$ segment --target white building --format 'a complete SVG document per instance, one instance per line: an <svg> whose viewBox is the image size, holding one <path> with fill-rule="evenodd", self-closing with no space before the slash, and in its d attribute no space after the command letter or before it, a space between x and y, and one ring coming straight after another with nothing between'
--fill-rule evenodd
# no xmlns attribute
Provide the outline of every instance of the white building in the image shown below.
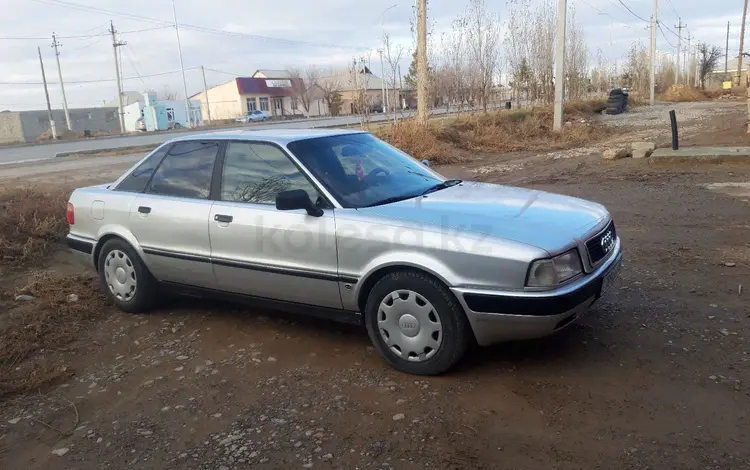
<svg viewBox="0 0 750 470"><path fill-rule="evenodd" d="M168 122L177 124L181 127L188 127L188 123L185 100L160 100L155 103L159 106L164 106L166 110ZM146 105L145 101L142 96L142 99L123 108L124 118L124 126L126 132L133 132L137 130L136 121L143 116L143 110ZM203 124L200 105L199 100L190 100L192 120L193 126Z"/></svg>

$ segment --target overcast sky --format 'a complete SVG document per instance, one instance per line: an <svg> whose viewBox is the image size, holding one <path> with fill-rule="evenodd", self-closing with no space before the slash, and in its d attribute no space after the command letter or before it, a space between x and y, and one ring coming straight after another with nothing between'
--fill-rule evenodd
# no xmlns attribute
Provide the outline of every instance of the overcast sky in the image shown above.
<svg viewBox="0 0 750 470"><path fill-rule="evenodd" d="M116 97L113 49L107 31L111 19L127 45L121 48L125 90L141 91L150 88L160 92L167 88L184 96L180 73L149 76L179 70L180 64L172 15L172 2L167 0L0 0L0 109L43 109L45 105L43 86L34 84L41 80L36 46L41 46L53 107L61 107L61 97L53 51L50 46L52 31L61 36L60 59L70 107L97 106ZM254 0L176 0L178 21L186 25L180 32L188 93L193 94L203 89L199 66L204 65L209 86L224 82L238 75L250 75L259 68L284 68L288 66L313 64L322 67L345 67L355 54L361 55L378 48L381 31L389 32L396 41L412 49L410 21L413 15L413 0L276 0L263 2ZM660 0L659 15L665 27L658 35L658 49L673 52L678 40L666 27L676 32L679 14L688 27L684 30L699 40L724 48L727 20L730 24L730 57L738 52L742 0ZM624 58L630 45L639 39L648 45L647 23L638 19L616 0L568 0L568 5L583 26L590 49L592 65L597 49L615 61ZM465 9L467 0L431 0L428 12L435 35L449 28L451 21ZM621 0L638 16L649 19L653 0ZM501 18L505 17L506 0L486 0L488 7L499 10ZM373 73L380 75L380 65L377 53L371 54ZM196 30L194 26L254 37ZM410 60L408 53L400 66L406 75ZM75 82L105 80L95 83Z"/></svg>

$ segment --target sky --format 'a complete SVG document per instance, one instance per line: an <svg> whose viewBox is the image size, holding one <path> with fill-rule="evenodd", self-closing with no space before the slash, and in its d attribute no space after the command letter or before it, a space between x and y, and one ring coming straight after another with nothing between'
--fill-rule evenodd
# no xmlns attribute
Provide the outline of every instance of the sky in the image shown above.
<svg viewBox="0 0 750 470"><path fill-rule="evenodd" d="M124 91L142 91L149 89L184 94L171 0L0 0L0 110L45 109L45 103L37 47L41 48L53 108L61 108L62 99L51 36L54 31L60 38L60 61L69 108L99 106L116 98L115 64L111 38L108 33L110 19L125 45L120 48ZM205 67L208 86L223 83L238 75L250 76L256 69L283 69L291 66L346 67L354 56L370 56L372 72L380 76L380 62L377 51L383 31L389 33L393 42L401 44L408 50L400 65L405 75L411 60L413 0L277 0L262 2L255 0L175 0L181 44L188 94L200 92L203 86L200 65ZM648 23L637 18L650 19L654 0L568 0L568 11L573 12L583 27L593 64L598 50L610 60L623 60L634 40L649 45ZM698 41L725 48L726 22L730 22L730 56L737 56L743 0L659 0L659 19L664 25L657 38L657 49L674 53L677 44L676 27L680 17L687 28L682 30L685 36L689 33ZM434 37L449 28L452 21L465 10L468 0L430 0L428 8L429 21ZM507 18L507 0L485 0L487 7L498 11L501 19ZM750 33L745 50L750 49Z"/></svg>

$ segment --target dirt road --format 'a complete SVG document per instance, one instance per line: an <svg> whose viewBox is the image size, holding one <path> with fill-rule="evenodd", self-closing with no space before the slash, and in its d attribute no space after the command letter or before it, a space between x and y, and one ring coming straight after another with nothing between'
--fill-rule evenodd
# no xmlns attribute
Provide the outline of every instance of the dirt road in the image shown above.
<svg viewBox="0 0 750 470"><path fill-rule="evenodd" d="M51 359L60 357L74 372L73 378L51 390L0 402L0 468L91 469L379 468L384 469L581 469L600 468L703 469L750 469L750 205L746 197L706 188L713 183L750 182L750 165L653 165L637 160L604 161L597 155L571 151L539 156L487 156L466 164L442 169L444 173L574 195L604 203L614 215L626 254L621 283L580 322L551 338L475 349L455 372L442 377L422 378L392 372L375 354L362 329L209 301L180 300L150 316L134 316L112 311L67 351L48 352ZM686 142L749 144L741 104L708 118L703 112ZM76 270L63 255L59 255L49 269ZM669 131L657 130L659 141L665 141ZM629 126L622 133L644 132Z"/></svg>

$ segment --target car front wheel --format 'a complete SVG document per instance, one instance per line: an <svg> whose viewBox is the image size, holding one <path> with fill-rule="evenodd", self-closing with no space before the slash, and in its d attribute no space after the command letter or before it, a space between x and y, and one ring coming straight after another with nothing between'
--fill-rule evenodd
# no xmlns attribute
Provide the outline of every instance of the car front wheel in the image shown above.
<svg viewBox="0 0 750 470"><path fill-rule="evenodd" d="M135 250L126 241L119 239L111 239L104 244L100 253L98 261L98 268L100 280L109 298L122 310L129 313L143 313L152 309L155 305L157 290L156 281L143 263Z"/></svg>
<svg viewBox="0 0 750 470"><path fill-rule="evenodd" d="M391 366L403 372L420 375L438 375L450 369L464 356L470 341L470 331L467 319L454 295L438 280L422 272L405 270L390 273L377 282L369 294L365 310L365 320L368 334L378 352Z"/></svg>

